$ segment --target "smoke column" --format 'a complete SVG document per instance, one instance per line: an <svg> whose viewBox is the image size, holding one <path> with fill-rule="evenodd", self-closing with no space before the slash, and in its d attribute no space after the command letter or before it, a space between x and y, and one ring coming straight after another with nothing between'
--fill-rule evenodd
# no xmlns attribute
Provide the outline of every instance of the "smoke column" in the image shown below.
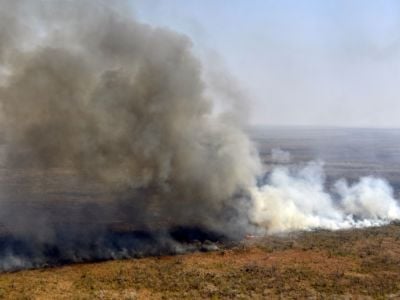
<svg viewBox="0 0 400 300"><path fill-rule="evenodd" d="M39 265L54 256L62 261L78 261L179 251L181 246L175 243L176 232L171 234L169 227L178 226L202 228L228 236L240 235L250 226L247 214L250 203L248 187L252 185L259 167L256 151L247 137L231 118L215 116L212 111L212 101L207 96L200 63L191 53L191 43L188 38L171 31L142 24L125 15L123 2L94 1L13 1L1 0L0 5L0 66L2 71L0 81L1 120L5 141L5 176L13 177L23 172L25 183L15 187L3 183L0 221L9 235L1 261L4 269ZM132 238L112 236L106 223L121 222L143 232ZM70 201L74 198L89 198L88 204L79 199ZM72 195L66 200L61 198L66 194Z"/></svg>
<svg viewBox="0 0 400 300"><path fill-rule="evenodd" d="M188 246L181 243L182 232L168 228L205 228L219 236L237 238L250 231L273 232L318 228L333 229L380 224L400 217L399 208L388 185L380 179L366 178L351 187L343 181L336 184L336 198L325 191L321 167L311 165L300 171L278 168L261 185L257 185L262 174L262 169L255 147L233 118L215 115L199 61L192 55L190 39L169 30L148 26L124 15L124 2L90 1L14 1L0 0L0 87L1 121L4 141L3 177L12 179L22 172L24 181L16 187L3 180L1 184L0 222L5 232L1 238L4 246L0 251L0 269L5 270L65 262L116 258L185 251ZM133 227L135 234L128 235L110 230L107 224L118 221ZM224 82L224 88L235 85ZM224 93L238 95L234 90Z"/></svg>
<svg viewBox="0 0 400 300"><path fill-rule="evenodd" d="M7 0L2 6L3 14L15 13L16 27L28 26L45 32L33 32L29 38L16 32L6 32L2 38L3 65L9 75L4 78L0 96L2 103L7 142L11 146L9 160L18 163L22 161L36 168L46 169L60 167L72 169L80 176L96 180L116 191L147 189L162 199L161 203L172 217L179 220L202 221L213 213L219 211L234 194L252 183L257 164L255 152L246 136L236 127L211 116L211 101L205 97L200 64L192 55L189 39L164 29L153 28L122 17L101 1L44 1L30 8L39 11L24 11L29 6L7 8ZM28 25L22 16L29 12ZM30 45L24 46L26 40L34 40ZM6 42L11 34L13 43ZM82 14L89 14L89 18L82 18Z"/></svg>

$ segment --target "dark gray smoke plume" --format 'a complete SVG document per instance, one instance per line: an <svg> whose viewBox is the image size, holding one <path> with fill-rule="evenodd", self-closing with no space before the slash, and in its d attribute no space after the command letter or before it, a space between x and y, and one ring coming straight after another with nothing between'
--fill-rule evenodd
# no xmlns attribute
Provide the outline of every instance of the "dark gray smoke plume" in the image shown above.
<svg viewBox="0 0 400 300"><path fill-rule="evenodd" d="M5 140L3 168L2 197L0 220L5 232L0 262L3 269L35 265L47 262L49 257L59 257L66 261L129 256L144 252L157 252L155 248L175 251L177 246L165 229L180 226L207 229L229 235L243 229L246 224L247 187L251 185L258 166L258 160L248 139L230 120L225 122L212 114L212 102L206 97L200 62L191 54L191 43L188 38L166 29L150 27L125 16L123 7L106 1L16 1L0 0L0 98L2 111L1 122ZM114 222L128 224L136 230L146 230L145 237L115 238L116 233L106 225Z"/></svg>

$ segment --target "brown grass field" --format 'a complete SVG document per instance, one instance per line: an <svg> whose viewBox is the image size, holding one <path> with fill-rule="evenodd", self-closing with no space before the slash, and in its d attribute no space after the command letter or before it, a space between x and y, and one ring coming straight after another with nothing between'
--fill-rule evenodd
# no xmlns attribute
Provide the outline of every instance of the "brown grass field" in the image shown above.
<svg viewBox="0 0 400 300"><path fill-rule="evenodd" d="M175 256L159 257L70 265L61 267L23 271L0 274L0 297L6 299L400 299L400 224L391 224L379 228L357 229L332 232L326 231L303 232L281 236L257 237L248 239L229 248L220 247L216 252L201 252Z"/></svg>

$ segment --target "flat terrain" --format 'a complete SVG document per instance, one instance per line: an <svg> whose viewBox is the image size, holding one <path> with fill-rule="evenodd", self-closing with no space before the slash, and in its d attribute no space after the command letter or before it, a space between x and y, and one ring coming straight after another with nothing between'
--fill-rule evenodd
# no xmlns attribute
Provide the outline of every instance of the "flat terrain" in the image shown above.
<svg viewBox="0 0 400 300"><path fill-rule="evenodd" d="M0 299L218 299L400 299L400 222L381 227L331 232L327 231L299 232L279 236L253 237L228 245L206 243L191 248L210 252L199 251L182 255L168 256L156 256L133 259L69 265L0 274ZM113 231L121 232L120 241L126 242L123 233L131 227L119 229L120 224L129 224L132 208L123 202L119 205L123 209L107 214L111 210L96 205L101 198L103 206L107 208L107 194L95 185L81 186L76 177L65 170L52 170L51 177L46 173L23 169L8 169L0 165L1 202L0 219L0 256L3 262L19 266L18 257L10 256L10 243L20 250L22 244L8 236L8 231L17 232L27 219L34 220L32 227L46 229L52 224L78 233L93 223L97 229L102 223L106 229L112 224ZM400 188L400 130L330 129L257 128L251 131L251 136L256 142L267 171L280 164L302 164L315 159L324 160L327 177L326 186L328 190L331 183L342 177L352 181L361 176L375 175L386 178L394 189L395 197L399 200ZM273 148L290 152L290 160L274 157ZM49 256L58 258L57 251L51 250ZM39 236L47 242L47 235ZM146 248L148 253L157 253ZM86 220L82 224L76 220Z"/></svg>
<svg viewBox="0 0 400 300"><path fill-rule="evenodd" d="M272 168L278 164L300 164L312 161L323 161L328 185L339 178L346 178L350 183L364 176L375 176L387 179L394 189L397 199L400 192L400 129L369 129L335 128L279 127L271 128L257 127L251 129L249 133L257 145L263 162L268 168ZM272 150L278 148L291 154L289 162L276 161L271 154Z"/></svg>
<svg viewBox="0 0 400 300"><path fill-rule="evenodd" d="M251 238L228 249L221 249L211 252L203 252L174 256L154 257L98 263L69 265L64 267L6 273L0 276L0 297L11 299L205 299L300 299L400 299L400 224L392 224L385 227L332 232L326 231L307 232L263 238Z"/></svg>

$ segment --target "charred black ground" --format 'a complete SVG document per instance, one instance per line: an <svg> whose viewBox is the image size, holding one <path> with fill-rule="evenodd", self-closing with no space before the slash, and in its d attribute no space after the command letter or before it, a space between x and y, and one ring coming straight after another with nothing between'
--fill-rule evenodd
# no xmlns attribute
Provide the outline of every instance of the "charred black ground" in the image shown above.
<svg viewBox="0 0 400 300"><path fill-rule="evenodd" d="M209 251L219 249L219 245L223 245L229 241L223 234L211 231L205 228L197 227L185 227L179 226L161 230L133 230L123 224L114 225L97 232L83 230L79 236L72 236L65 228L69 228L69 223L52 227L57 234L54 240L48 242L21 237L17 237L11 233L2 232L0 236L0 258L2 271L14 271L27 268L50 267L79 262L93 262L114 259L137 258L148 256L156 256L182 254L197 251Z"/></svg>

